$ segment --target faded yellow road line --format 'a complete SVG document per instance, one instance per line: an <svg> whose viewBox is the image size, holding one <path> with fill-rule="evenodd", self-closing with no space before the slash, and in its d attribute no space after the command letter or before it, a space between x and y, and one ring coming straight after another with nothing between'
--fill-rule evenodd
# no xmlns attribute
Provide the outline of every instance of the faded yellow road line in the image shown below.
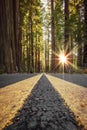
<svg viewBox="0 0 87 130"><path fill-rule="evenodd" d="M58 91L65 100L65 101L70 108L75 114L79 123L81 122L85 127L86 130L87 130L87 88L82 87L78 85L68 82L52 76L48 75L46 75L46 76L51 83L54 88Z"/></svg>
<svg viewBox="0 0 87 130"><path fill-rule="evenodd" d="M25 80L15 83L11 85L9 85L5 87L0 89L0 130L3 128L4 128L7 123L10 124L11 122L10 120L14 117L17 112L23 105L25 99L30 95L31 91L40 78L41 78L42 74L40 74L38 75Z"/></svg>

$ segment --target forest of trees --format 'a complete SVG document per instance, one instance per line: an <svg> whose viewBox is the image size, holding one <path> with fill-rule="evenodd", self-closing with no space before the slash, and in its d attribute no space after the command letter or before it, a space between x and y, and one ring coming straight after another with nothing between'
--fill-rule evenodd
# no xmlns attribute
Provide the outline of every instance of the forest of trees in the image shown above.
<svg viewBox="0 0 87 130"><path fill-rule="evenodd" d="M26 72L30 73L37 72L44 72L42 71L51 72L60 72L61 70L59 66L59 63L58 56L61 50L64 50L65 55L67 55L70 64L68 66L67 64L68 70L75 71L77 70L75 69L86 69L87 67L87 0L47 0L47 6L44 6L42 0L1 0L0 3L0 73L5 73Z"/></svg>

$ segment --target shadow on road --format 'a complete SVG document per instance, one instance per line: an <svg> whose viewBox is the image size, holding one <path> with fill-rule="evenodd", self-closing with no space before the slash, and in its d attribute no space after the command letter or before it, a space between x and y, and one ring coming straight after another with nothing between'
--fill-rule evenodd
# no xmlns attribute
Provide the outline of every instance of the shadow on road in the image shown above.
<svg viewBox="0 0 87 130"><path fill-rule="evenodd" d="M14 119L12 121L13 123L9 126L3 129L6 130L70 130L72 127L72 130L78 130L77 122L76 122L74 114L70 111L68 107L65 103L63 99L61 97L59 93L53 88L51 84L45 76L43 75L41 79L38 82L27 99L25 101L23 106L18 112Z"/></svg>
<svg viewBox="0 0 87 130"><path fill-rule="evenodd" d="M21 81L26 79L37 75L38 74L3 74L1 75L0 76L0 88L6 87L8 85Z"/></svg>

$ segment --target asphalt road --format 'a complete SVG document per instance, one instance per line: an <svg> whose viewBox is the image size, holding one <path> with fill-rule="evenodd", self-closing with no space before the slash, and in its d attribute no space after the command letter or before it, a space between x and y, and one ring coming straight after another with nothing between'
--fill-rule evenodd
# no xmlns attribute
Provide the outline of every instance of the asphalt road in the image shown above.
<svg viewBox="0 0 87 130"><path fill-rule="evenodd" d="M0 88L4 87L11 84L18 82L31 77L36 75L38 74L1 74L0 77ZM55 74L51 73L51 75L59 78L65 80L76 84L79 85L84 86L82 87L87 87L87 75L85 74L63 74L65 75L61 74L56 74L58 73Z"/></svg>
<svg viewBox="0 0 87 130"><path fill-rule="evenodd" d="M34 76L38 74L22 74L16 73L18 74L1 74L0 77L0 88L4 87L11 84L21 81Z"/></svg>
<svg viewBox="0 0 87 130"><path fill-rule="evenodd" d="M64 74L60 74L56 73L56 74L51 73L51 75L59 78L65 80L76 84L87 88L87 74L66 74L62 75Z"/></svg>
<svg viewBox="0 0 87 130"><path fill-rule="evenodd" d="M19 111L18 113L12 121L13 121L11 125L8 126L4 129L2 130L70 130L72 127L72 130L82 130L75 119L75 117L74 113L70 111L68 106L64 104L66 103L64 101L61 97L60 94L56 91L48 80L45 75L43 75L33 89L31 93L25 102L23 106Z"/></svg>
<svg viewBox="0 0 87 130"><path fill-rule="evenodd" d="M36 85L34 87L30 93L26 100L23 104L23 105L16 116L15 116L13 120L13 124L5 128L4 130L21 130L19 129L25 130L27 129L32 130L36 129L39 130L43 129L44 130L70 130L72 127L72 130L78 130L76 129L83 130L83 126L78 126L78 124L75 119L73 113L66 104L66 102L68 105L66 98L64 98L67 97L67 99L70 99L70 103L75 105L76 104L71 102L71 98L73 97L77 100L76 107L76 109L80 107L77 107L77 104L82 103L84 104L80 104L80 106L82 111L82 115L85 115L86 111L84 112L82 108L84 108L85 111L86 109L86 103L82 101L82 99L85 101L87 101L87 100L86 96L83 96L87 94L87 93L84 87L75 87L74 84L71 84L71 89L69 83L62 80L56 78L52 76L45 76L43 73L43 75L38 82L37 82L35 78L34 76L32 81L26 80L15 85L15 84L11 87L6 87L2 89L0 89L2 94L1 99L2 102L1 103L6 105L9 101L9 104L14 103L13 100L17 103L16 104L12 104L12 111L14 107L17 110L15 107L20 105L17 104L20 104L21 100L19 100L19 97L17 102L17 97L21 96L24 97L26 92L30 91L30 89L33 85L35 85L31 82L36 81ZM7 83L14 83L11 81L17 82L33 76L37 74L12 74L6 75L4 74L0 76L0 80L2 78L3 80L1 80L0 83L3 81L4 86ZM77 83L82 79L82 82L84 78L85 80L85 84L86 86L87 76L85 75L80 75L74 74L68 75L70 74L65 74L64 76L61 74L50 74L60 78L67 79L69 82L71 79L72 83L74 80L72 79L76 79ZM76 96L80 96L81 100L79 100L82 102L78 102L78 97ZM5 110L7 113L7 109L8 108L4 106ZM10 88L12 91L13 92L9 91ZM74 93L76 95L74 96L73 95ZM12 98L13 95L15 98ZM30 86L30 88L29 89L29 84ZM63 95L66 96L64 97L63 97ZM4 93L5 91L6 93L6 94ZM5 96L2 95L5 94ZM8 99L9 97L11 98L9 99ZM8 107L10 106L8 105L7 105ZM2 110L1 113L3 112L4 113ZM12 94L9 96L8 95ZM79 128L81 127L82 129ZM66 86L67 84L67 88ZM19 92L18 90L19 88ZM76 90L77 88L77 92ZM8 93L7 92L8 89ZM60 91L61 89L61 93ZM5 98L5 102L4 100Z"/></svg>

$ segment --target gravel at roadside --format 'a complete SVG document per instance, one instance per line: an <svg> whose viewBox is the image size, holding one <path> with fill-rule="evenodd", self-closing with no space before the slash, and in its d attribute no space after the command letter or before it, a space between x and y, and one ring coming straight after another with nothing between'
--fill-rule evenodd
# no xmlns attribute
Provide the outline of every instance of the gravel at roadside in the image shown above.
<svg viewBox="0 0 87 130"><path fill-rule="evenodd" d="M65 103L64 101L59 94L52 86L45 76L44 74L32 91L31 95L29 96L25 102L25 103L21 110L18 111L18 113L13 120L13 123L9 126L8 126L3 130L83 130L80 125L79 127L76 121L74 114L70 111L68 107Z"/></svg>

